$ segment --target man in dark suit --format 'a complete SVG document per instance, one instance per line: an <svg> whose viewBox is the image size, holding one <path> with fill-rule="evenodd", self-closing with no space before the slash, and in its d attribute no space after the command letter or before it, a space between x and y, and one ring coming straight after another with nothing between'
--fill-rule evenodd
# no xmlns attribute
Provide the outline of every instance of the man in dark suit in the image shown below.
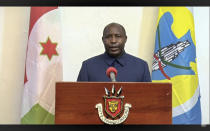
<svg viewBox="0 0 210 131"><path fill-rule="evenodd" d="M148 65L145 61L141 59L131 55L125 52L124 48L127 40L126 32L123 26L117 23L109 23L104 29L102 39L105 49L105 53L102 54L91 58L87 60L83 61L81 69L78 76L77 81L86 81L105 82L112 81L106 76L106 72L107 68L111 67L111 66L116 68L118 72L117 74L116 81L121 82L151 82L151 79L149 70Z"/></svg>

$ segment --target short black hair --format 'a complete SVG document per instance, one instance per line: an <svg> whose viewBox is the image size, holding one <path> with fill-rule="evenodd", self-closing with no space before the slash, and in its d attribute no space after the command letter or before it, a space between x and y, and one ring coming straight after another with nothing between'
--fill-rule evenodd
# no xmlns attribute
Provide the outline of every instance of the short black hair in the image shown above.
<svg viewBox="0 0 210 131"><path fill-rule="evenodd" d="M105 27L103 31L103 37L105 33L109 27L114 26L119 26L122 30L123 31L125 36L126 36L126 32L124 27L120 24L118 23L113 22L111 23L106 26Z"/></svg>

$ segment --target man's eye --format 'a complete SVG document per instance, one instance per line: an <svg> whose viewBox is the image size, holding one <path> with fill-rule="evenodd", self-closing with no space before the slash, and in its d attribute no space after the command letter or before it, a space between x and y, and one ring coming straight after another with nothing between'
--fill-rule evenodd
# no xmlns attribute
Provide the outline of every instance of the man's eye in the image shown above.
<svg viewBox="0 0 210 131"><path fill-rule="evenodd" d="M109 35L105 36L105 38L112 38L110 37L112 36Z"/></svg>

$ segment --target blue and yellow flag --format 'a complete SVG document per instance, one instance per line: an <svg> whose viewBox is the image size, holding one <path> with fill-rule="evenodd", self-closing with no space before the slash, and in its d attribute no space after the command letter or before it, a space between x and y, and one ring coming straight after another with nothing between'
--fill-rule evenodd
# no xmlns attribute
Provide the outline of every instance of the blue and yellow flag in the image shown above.
<svg viewBox="0 0 210 131"><path fill-rule="evenodd" d="M201 124L201 119L200 96L199 85L198 80L196 54L196 47L194 27L194 21L192 13L190 9L185 7L160 7L159 12L155 44L154 57L152 67L152 82L172 82L172 106L173 124Z"/></svg>

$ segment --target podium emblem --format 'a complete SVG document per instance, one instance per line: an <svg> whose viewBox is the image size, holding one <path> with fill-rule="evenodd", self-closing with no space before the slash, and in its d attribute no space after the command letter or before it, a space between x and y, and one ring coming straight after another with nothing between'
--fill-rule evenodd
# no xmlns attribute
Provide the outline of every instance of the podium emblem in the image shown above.
<svg viewBox="0 0 210 131"><path fill-rule="evenodd" d="M122 88L122 86L116 93L115 91L114 84L112 87L111 94L106 87L105 90L105 94L107 94L103 97L104 99L104 105L106 116L104 116L103 111L102 104L100 103L96 104L96 108L98 109L98 113L99 117L102 121L103 122L107 124L113 125L114 124L120 124L124 122L127 118L129 113L129 108L131 108L131 104L126 103L124 106L124 112L122 116L120 117L121 114L123 110L123 100L124 96L121 96Z"/></svg>
<svg viewBox="0 0 210 131"><path fill-rule="evenodd" d="M123 99L122 95L121 97L109 96L111 97L107 96L104 96L105 102L105 111L111 118L115 118L120 115L121 111L122 112Z"/></svg>

